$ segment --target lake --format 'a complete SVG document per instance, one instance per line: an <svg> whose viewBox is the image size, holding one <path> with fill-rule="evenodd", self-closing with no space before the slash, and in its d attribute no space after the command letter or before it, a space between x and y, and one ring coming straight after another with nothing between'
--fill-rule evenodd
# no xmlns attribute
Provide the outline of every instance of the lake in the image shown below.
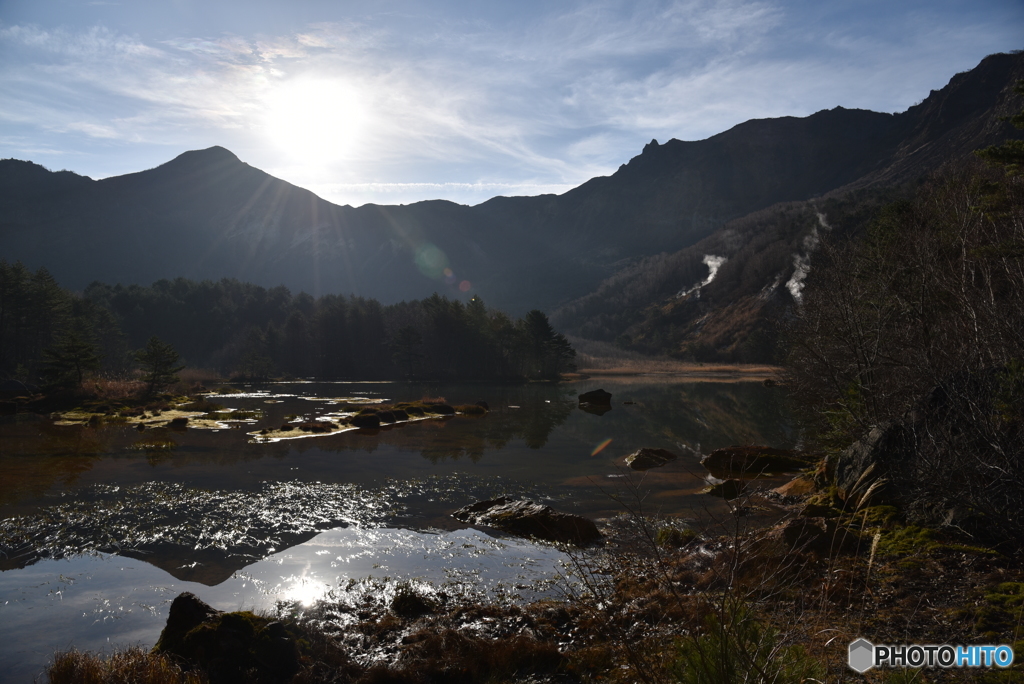
<svg viewBox="0 0 1024 684"><path fill-rule="evenodd" d="M0 425L0 663L0 682L31 682L57 649L101 650L156 641L174 596L188 589L218 609L298 610L324 596L342 597L369 579L426 582L445 590L514 601L558 594L565 556L553 547L468 527L450 517L453 510L477 500L502 495L530 498L591 518L607 518L639 505L645 514L688 518L727 513L728 504L704 493L706 473L688 449L705 452L732 444L765 444L788 449L798 442L782 390L753 382L696 382L662 376L594 379L569 384L512 386L391 383L296 383L243 387L244 393L211 398L228 409L260 412L259 418L214 429L152 429L140 432L128 424L62 426L35 416L7 417ZM266 442L257 435L262 427L278 427L294 416L313 418L338 410L331 400L413 401L429 395L456 405L487 401L489 414L417 421L381 428ZM642 446L680 452L679 460L643 474L624 468L623 457ZM613 393L611 410L601 415L579 409L576 395L600 387Z"/></svg>

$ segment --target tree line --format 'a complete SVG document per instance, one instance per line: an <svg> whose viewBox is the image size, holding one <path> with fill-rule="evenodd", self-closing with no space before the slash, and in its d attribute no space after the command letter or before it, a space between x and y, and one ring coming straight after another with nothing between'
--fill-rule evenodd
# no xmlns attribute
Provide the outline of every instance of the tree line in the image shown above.
<svg viewBox="0 0 1024 684"><path fill-rule="evenodd" d="M465 303L435 294L426 299L389 305L356 296L293 294L284 286L269 289L231 279L218 281L162 280L147 286L93 283L80 295L61 288L43 267L33 272L23 265L0 260L0 372L3 376L41 384L75 384L87 373L130 374L139 364L138 351L154 338L173 348L189 366L252 379L279 377L330 379L410 379L484 381L552 380L574 368L575 350L538 309L517 320L475 298Z"/></svg>

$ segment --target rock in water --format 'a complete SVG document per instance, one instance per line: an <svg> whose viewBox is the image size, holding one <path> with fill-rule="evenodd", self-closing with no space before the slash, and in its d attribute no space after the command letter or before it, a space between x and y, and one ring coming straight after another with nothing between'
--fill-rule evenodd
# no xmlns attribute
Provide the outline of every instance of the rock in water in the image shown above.
<svg viewBox="0 0 1024 684"><path fill-rule="evenodd" d="M300 667L300 655L297 643L284 624L246 611L227 613L214 609L192 593L186 592L176 597L171 606L168 621L153 652L171 654L202 668L214 684L243 681L284 682L291 680Z"/></svg>
<svg viewBox="0 0 1024 684"><path fill-rule="evenodd" d="M612 394L607 392L602 389L599 389L581 394L578 398L580 404L586 404L606 406L610 406Z"/></svg>
<svg viewBox="0 0 1024 684"><path fill-rule="evenodd" d="M677 459L677 455L665 449L651 448L642 448L624 458L626 465L635 470L646 470L651 468L660 467L668 463Z"/></svg>
<svg viewBox="0 0 1024 684"><path fill-rule="evenodd" d="M724 479L739 474L754 475L766 473L796 472L811 465L814 458L800 451L780 449L763 446L731 446L714 450L700 461L711 473Z"/></svg>
<svg viewBox="0 0 1024 684"><path fill-rule="evenodd" d="M222 613L207 604L190 592L183 592L177 596L171 604L168 620L162 632L155 648L161 651L176 652L180 649L186 634L210 618Z"/></svg>
<svg viewBox="0 0 1024 684"><path fill-rule="evenodd" d="M601 537L593 521L581 516L557 511L546 505L524 500L514 501L502 497L492 500L478 502L462 508L453 513L454 518L470 524L488 526L521 536L535 537L543 540L582 545L595 541Z"/></svg>

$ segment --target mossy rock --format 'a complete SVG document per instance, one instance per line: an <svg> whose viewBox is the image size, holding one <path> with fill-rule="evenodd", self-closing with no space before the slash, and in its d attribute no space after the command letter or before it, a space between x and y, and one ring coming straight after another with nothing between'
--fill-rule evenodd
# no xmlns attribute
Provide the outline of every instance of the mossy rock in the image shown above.
<svg viewBox="0 0 1024 684"><path fill-rule="evenodd" d="M407 421L409 418L409 414L404 410L400 409L396 409L391 411L396 421Z"/></svg>
<svg viewBox="0 0 1024 684"><path fill-rule="evenodd" d="M457 412L453 406L446 404L428 404L425 410L430 413L440 415L453 415Z"/></svg>
<svg viewBox="0 0 1024 684"><path fill-rule="evenodd" d="M376 415L378 416L380 423L395 423L397 419L393 411L388 410L379 411Z"/></svg>
<svg viewBox="0 0 1024 684"><path fill-rule="evenodd" d="M484 407L477 405L459 405L455 407L456 412L460 414L480 416L485 415L488 411Z"/></svg>
<svg viewBox="0 0 1024 684"><path fill-rule="evenodd" d="M172 604L169 619L153 652L173 655L203 669L214 683L242 681L287 682L299 669L300 654L295 638L282 622L246 611L226 613L215 610L188 592L178 596Z"/></svg>

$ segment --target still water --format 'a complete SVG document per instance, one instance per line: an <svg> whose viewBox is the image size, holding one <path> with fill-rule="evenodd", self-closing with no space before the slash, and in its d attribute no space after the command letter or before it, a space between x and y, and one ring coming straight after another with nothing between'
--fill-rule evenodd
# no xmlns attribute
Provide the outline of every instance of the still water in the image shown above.
<svg viewBox="0 0 1024 684"><path fill-rule="evenodd" d="M671 381L663 377L591 380L559 386L419 385L403 383L295 383L246 388L246 393L212 398L229 409L261 412L257 421L218 429L147 430L141 434L129 425L59 426L46 419L21 416L0 423L0 663L0 681L27 682L40 673L56 649L98 649L156 642L172 598L186 589L223 610L304 606L324 596L340 596L352 582L369 578L428 582L449 592L481 593L512 600L558 594L565 557L555 548L464 526L449 516L453 510L480 499L506 495L544 501L557 508L594 518L611 517L640 502L646 514L689 517L725 512L726 503L703 494L705 472L688 449L705 452L734 443L793 447L796 439L781 390L750 382L724 383ZM487 401L492 411L481 417L462 416L273 442L261 441L248 433L279 426L292 416L317 417L334 411L330 399L355 398L393 402L417 400L442 395L451 405ZM664 448L682 454L678 461L640 475L623 467L623 457L641 447ZM600 387L613 393L612 410L598 416L578 409L576 395Z"/></svg>

